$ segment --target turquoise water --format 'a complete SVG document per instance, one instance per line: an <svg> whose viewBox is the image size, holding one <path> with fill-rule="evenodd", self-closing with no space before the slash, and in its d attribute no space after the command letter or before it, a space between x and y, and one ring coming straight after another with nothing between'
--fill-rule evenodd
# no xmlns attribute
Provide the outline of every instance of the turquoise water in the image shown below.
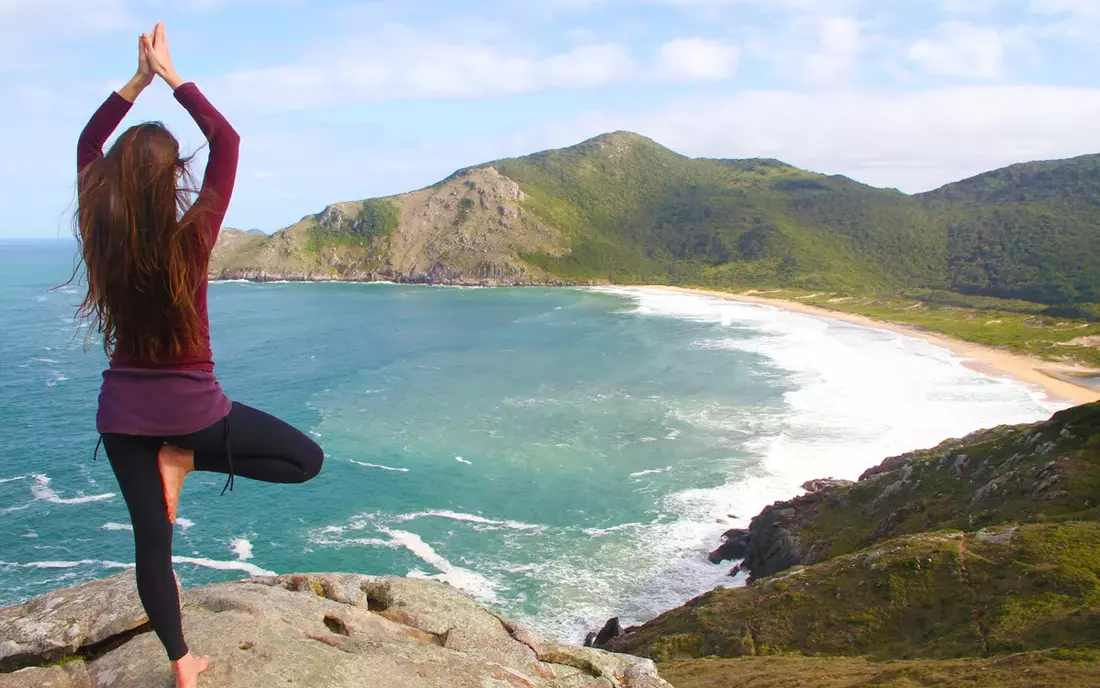
<svg viewBox="0 0 1100 688"><path fill-rule="evenodd" d="M177 569L187 586L254 573L334 570L431 577L449 582L513 617L573 640L612 614L639 621L720 584L739 584L704 559L722 532L817 476L854 477L881 458L992 424L1037 420L1060 407L1023 384L980 376L943 349L899 335L748 305L642 290L488 290L346 284L225 284L211 285L210 306L219 377L232 398L263 408L314 434L328 456L320 478L303 486L271 486L239 479L235 492L219 498L222 478L197 474L188 479L176 535ZM80 296L75 289L49 290L69 277L74 247L66 242L5 243L0 248L0 602L13 603L52 588L107 575L134 560L127 515L106 459L93 462L95 402L104 354L93 345L88 353L71 319Z"/></svg>

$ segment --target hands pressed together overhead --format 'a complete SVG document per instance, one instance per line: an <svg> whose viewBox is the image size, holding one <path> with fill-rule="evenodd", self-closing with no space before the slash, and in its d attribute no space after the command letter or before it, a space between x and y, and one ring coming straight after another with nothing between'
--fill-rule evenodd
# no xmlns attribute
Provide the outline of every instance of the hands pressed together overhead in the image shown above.
<svg viewBox="0 0 1100 688"><path fill-rule="evenodd" d="M137 71L129 83L117 92L125 99L133 102L142 91L151 84L155 76L159 76L174 90L184 82L175 70L172 61L164 23L158 22L151 33L143 34L139 37L138 52L138 66Z"/></svg>

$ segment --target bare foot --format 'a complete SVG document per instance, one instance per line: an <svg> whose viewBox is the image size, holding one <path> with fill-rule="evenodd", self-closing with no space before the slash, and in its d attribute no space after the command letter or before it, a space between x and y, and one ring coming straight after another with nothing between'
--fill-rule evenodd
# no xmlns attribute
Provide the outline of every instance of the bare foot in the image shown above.
<svg viewBox="0 0 1100 688"><path fill-rule="evenodd" d="M197 677L209 668L210 662L209 658L204 656L200 657L195 657L190 652L179 660L172 663L173 674L176 684L176 688L197 688L199 684Z"/></svg>
<svg viewBox="0 0 1100 688"><path fill-rule="evenodd" d="M176 521L180 494L187 474L194 470L194 452L169 445L163 445L158 454L158 466L161 477L168 518L173 525Z"/></svg>

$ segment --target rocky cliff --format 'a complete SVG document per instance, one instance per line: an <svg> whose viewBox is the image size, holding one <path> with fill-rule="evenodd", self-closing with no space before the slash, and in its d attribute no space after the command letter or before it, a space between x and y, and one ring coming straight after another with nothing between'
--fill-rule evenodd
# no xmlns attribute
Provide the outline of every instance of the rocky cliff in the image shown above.
<svg viewBox="0 0 1100 688"><path fill-rule="evenodd" d="M743 685L861 686L865 685L1100 686L1100 403L1063 411L1044 423L996 428L887 460L865 472L858 482L816 481L807 484L808 494L767 507L744 531L730 531L710 560L740 559L752 582L746 587L715 590L636 628L619 629L612 623L592 642L599 647L651 657L679 688ZM795 671L817 671L813 680L799 683ZM890 676L925 677L918 681L886 680ZM812 663L791 661L790 657L816 657Z"/></svg>
<svg viewBox="0 0 1100 688"><path fill-rule="evenodd" d="M559 280L522 260L524 254L560 255L564 251L562 235L534 218L523 207L524 195L517 184L490 166L467 169L432 187L382 200L393 214L393 224L365 222L364 213L375 200L334 204L269 237L233 230L223 231L213 253L210 274L215 279L314 281L334 280L483 285L561 284Z"/></svg>
<svg viewBox="0 0 1100 688"><path fill-rule="evenodd" d="M184 629L192 649L214 660L201 685L223 688L376 688L670 688L648 660L559 644L495 615L447 585L427 581L342 574L315 574L260 578L187 590L183 602ZM0 611L0 688L168 688L172 685L164 652L141 610L131 572L51 594Z"/></svg>
<svg viewBox="0 0 1100 688"><path fill-rule="evenodd" d="M741 566L754 581L799 565L811 565L901 535L948 529L973 531L989 525L1056 520L1100 520L1100 405L1094 404L1063 411L1040 424L1002 427L980 431L960 439L949 440L936 447L889 458L864 473L856 484L818 482L808 494L772 505L753 519L747 532L729 531L726 559L743 559Z"/></svg>

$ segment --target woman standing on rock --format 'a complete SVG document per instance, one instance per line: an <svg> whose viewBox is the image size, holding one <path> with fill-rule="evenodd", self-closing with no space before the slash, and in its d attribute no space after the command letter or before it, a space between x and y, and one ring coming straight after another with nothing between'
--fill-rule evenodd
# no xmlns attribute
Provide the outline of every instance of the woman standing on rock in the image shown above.
<svg viewBox="0 0 1100 688"><path fill-rule="evenodd" d="M79 138L77 231L89 289L79 313L102 335L110 363L100 391L97 428L128 508L134 529L137 589L152 626L166 648L178 688L194 688L210 660L191 655L183 638L179 600L172 568L172 531L184 478L193 470L228 474L226 489L232 489L235 474L268 482L300 484L319 473L324 455L319 445L281 420L228 399L214 376L207 310L207 265L234 187L240 137L193 83L184 83L173 67L163 22L140 38L137 73L123 89L111 94L90 120ZM211 149L201 190L190 208L188 160L180 157L178 141L160 123L144 123L126 130L104 157L102 146L153 78L160 75L205 135Z"/></svg>

